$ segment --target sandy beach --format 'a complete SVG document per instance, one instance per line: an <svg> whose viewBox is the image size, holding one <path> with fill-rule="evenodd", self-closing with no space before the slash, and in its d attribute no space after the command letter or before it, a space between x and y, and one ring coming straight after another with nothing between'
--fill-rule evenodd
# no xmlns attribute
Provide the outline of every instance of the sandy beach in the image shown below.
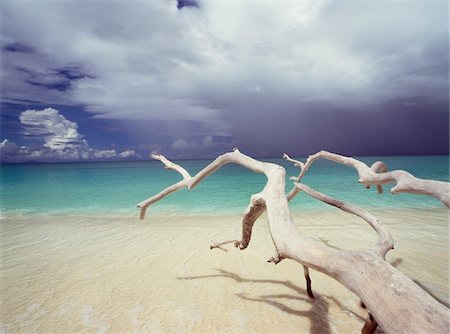
<svg viewBox="0 0 450 334"><path fill-rule="evenodd" d="M449 0L358 1L174 0L119 1L115 0L0 0L0 305L0 334L241 334L359 334L366 323L367 334L450 334L450 97ZM387 230L382 229L375 219L359 209L369 210Z"/></svg>
<svg viewBox="0 0 450 334"><path fill-rule="evenodd" d="M139 221L136 216L83 216L9 215L1 217L1 305L0 332L15 333L254 333L360 333L367 312L360 307L358 298L334 280L318 272L311 271L312 285L316 298L312 301L306 294L302 266L286 259L276 266L265 262L274 252L265 216L258 220L250 246L242 252L230 246L228 252L209 248L209 242L239 237L241 216L237 215L185 215L179 214L153 215L150 209L145 221ZM446 209L378 211L373 213L390 229L395 241L395 249L388 254L388 261L445 303L449 301L448 213ZM348 249L369 248L376 243L376 235L365 222L351 215L332 210L324 212L294 212L294 220L304 235L336 247Z"/></svg>

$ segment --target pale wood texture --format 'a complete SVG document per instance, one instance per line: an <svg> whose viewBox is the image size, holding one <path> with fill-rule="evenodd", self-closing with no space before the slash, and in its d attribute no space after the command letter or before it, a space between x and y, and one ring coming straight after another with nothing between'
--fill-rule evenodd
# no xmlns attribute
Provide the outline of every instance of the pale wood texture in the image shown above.
<svg viewBox="0 0 450 334"><path fill-rule="evenodd" d="M381 163L371 169L361 162L351 158L321 153L309 158L305 165L299 162L298 166L302 169L294 189L286 196L285 189L285 169L277 164L258 161L235 150L220 156L193 177L184 169L161 156L154 156L169 168L176 170L183 176L183 180L169 187L158 194L138 204L143 219L147 207L170 194L184 187L193 188L206 177L224 165L230 163L238 164L256 172L267 175L267 183L260 193L253 195L244 216L241 239L211 244L217 247L227 243L235 243L242 250L249 245L253 223L266 209L270 231L275 248L271 262L276 263L284 259L291 259L303 265L307 274L307 267L317 270L335 279L357 295L365 305L372 316L367 319L375 319L365 327L365 331L376 323L387 333L448 333L450 329L450 310L438 302L414 282L384 260L385 253L394 246L390 235L373 216L363 210L334 199L298 183L313 161L321 157L330 157L334 160L357 168L362 183L366 185L379 185L393 181L397 182L396 191L421 192L445 200L445 195L431 189L433 184L440 189L449 189L443 182L417 179L404 171L385 172L381 174L375 174L384 168ZM296 195L301 190L325 202L360 216L367 221L378 234L379 240L374 249L368 250L352 251L337 249L316 241L304 238L295 227L288 206L288 200Z"/></svg>
<svg viewBox="0 0 450 334"><path fill-rule="evenodd" d="M357 170L359 177L359 182L368 188L372 185L376 185L379 193L383 192L381 186L388 183L397 183L390 191L392 194L401 193L413 193L427 195L431 196L439 200L450 209L450 184L447 182L417 178L408 172L401 170L396 170L388 172L386 166L383 162L377 161L370 167L364 163L356 159L325 151L321 151L317 153L309 156L305 163L302 163L290 158L286 153L283 157L295 163L301 170L299 176L293 179L300 182L303 177L315 160L326 159L338 163L353 167Z"/></svg>

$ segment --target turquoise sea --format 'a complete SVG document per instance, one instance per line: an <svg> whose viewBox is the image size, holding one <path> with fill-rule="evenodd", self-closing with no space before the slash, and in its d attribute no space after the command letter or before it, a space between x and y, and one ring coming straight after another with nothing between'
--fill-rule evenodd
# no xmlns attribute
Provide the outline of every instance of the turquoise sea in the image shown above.
<svg viewBox="0 0 450 334"><path fill-rule="evenodd" d="M1 211L6 214L117 214L138 215L137 203L155 194L180 179L179 173L165 169L159 161L138 162L64 163L46 164L1 165ZM180 212L199 213L240 213L244 211L248 203L250 195L261 190L265 183L265 177L235 165L227 165L204 181L191 191L184 189L155 204L150 210L156 213ZM303 182L313 188L342 200L368 208L407 208L442 207L441 202L426 196L403 194L391 195L387 186L383 195L378 195L375 189L365 189L358 184L356 171L349 167L326 161L317 161L311 168ZM384 161L390 169L404 169L418 177L449 181L449 156L390 156L388 157L358 157L363 161L370 164L378 160ZM310 210L329 209L326 205L300 193L291 203L293 210ZM178 161L193 175L211 161L205 160ZM261 159L281 164L287 169L287 191L291 189L291 182L288 177L298 175L298 170L289 163L281 159Z"/></svg>

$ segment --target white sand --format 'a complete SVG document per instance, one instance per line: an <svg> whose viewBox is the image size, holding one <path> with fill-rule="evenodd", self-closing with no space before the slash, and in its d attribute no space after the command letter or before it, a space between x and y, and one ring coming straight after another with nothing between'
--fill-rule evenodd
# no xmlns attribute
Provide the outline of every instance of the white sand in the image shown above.
<svg viewBox="0 0 450 334"><path fill-rule="evenodd" d="M129 217L118 218L61 216L3 217L1 224L1 303L0 332L15 333L68 333L72 332L95 333L360 333L367 312L359 307L359 299L335 281L320 273L312 272L313 290L317 298L311 301L306 294L302 267L288 259L275 266L265 262L274 252L265 216L255 225L253 238L248 249L241 251L231 247L228 253L217 250L209 250L209 241L240 237L240 216L152 216L151 210L145 222ZM421 211L376 212L381 222L387 225L394 237L396 248L388 255L388 260L411 278L418 281L439 298L448 300L449 269L448 244L448 211L444 209ZM332 211L324 213L298 213L294 215L300 230L307 236L346 249L370 248L376 241L376 235L366 223L348 214Z"/></svg>

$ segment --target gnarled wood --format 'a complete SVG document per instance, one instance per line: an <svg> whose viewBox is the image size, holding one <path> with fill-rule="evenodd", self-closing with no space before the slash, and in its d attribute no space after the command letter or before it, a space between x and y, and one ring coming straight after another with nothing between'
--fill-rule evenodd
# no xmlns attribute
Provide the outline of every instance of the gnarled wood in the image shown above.
<svg viewBox="0 0 450 334"><path fill-rule="evenodd" d="M372 185L376 185L379 193L383 192L381 186L388 183L397 183L390 191L392 194L401 193L411 193L427 195L431 196L439 200L450 209L450 185L448 182L424 179L417 178L408 172L401 170L396 170L388 172L386 166L383 162L377 161L370 167L364 163L356 159L325 151L321 151L317 153L309 156L305 163L292 159L285 153L285 158L296 163L301 169L300 174L294 180L300 182L303 177L314 161L322 158L352 167L357 170L359 177L359 182L368 188Z"/></svg>
<svg viewBox="0 0 450 334"><path fill-rule="evenodd" d="M365 218L377 232L380 240L374 250L351 251L336 249L315 241L304 238L295 227L288 207L288 199L293 197L300 190L293 190L286 196L285 189L285 170L280 165L258 161L235 150L220 156L193 177L186 178L162 192L139 204L141 211L151 204L184 186L192 188L220 167L228 163L238 164L256 172L266 174L267 182L264 188L258 195L257 201L261 201L267 211L269 227L275 250L272 260L276 263L283 259L291 259L305 266L319 271L335 279L357 295L366 306L369 312L386 333L447 333L450 329L450 311L434 299L415 283L383 259L384 255L392 241L378 223L364 213L342 202L340 206L353 213L359 213L361 217ZM251 238L251 228L261 209L252 201L247 211L248 223L243 222L243 231L239 246L247 246ZM387 182L387 177L376 178L369 174L360 176L364 183L380 185ZM407 176L408 180L392 177L388 180L395 180L400 189L405 189L405 183L417 182ZM350 165L356 165L366 174L365 164L351 161ZM311 159L302 169L302 177L311 163ZM318 199L327 200L327 196L319 193ZM369 168L370 172L376 175L374 171ZM403 171L397 171L399 176ZM376 171L380 167L373 167Z"/></svg>
<svg viewBox="0 0 450 334"><path fill-rule="evenodd" d="M223 158L222 156L217 158L214 162L205 168L193 177L182 167L170 161L161 155L153 154L153 158L160 161L164 164L166 169L172 169L182 174L183 180L178 182L155 195L139 203L137 206L140 210L140 219L144 219L148 206L185 187L189 189L193 188L199 182L208 175L207 171L213 168L220 168ZM241 249L245 249L250 242L253 225L256 221L266 210L263 199L256 194L252 196L251 201L244 215L242 223L242 235L241 240L228 240L216 242L214 241L210 243L210 249L218 248L224 251L228 251L223 245L232 243ZM311 280L309 276L308 268L304 267L305 277L308 293L314 299L311 289ZM295 197L301 191L296 187L294 187L287 195L288 201ZM275 262L275 264L281 261L278 257L276 262L273 257L269 262Z"/></svg>

